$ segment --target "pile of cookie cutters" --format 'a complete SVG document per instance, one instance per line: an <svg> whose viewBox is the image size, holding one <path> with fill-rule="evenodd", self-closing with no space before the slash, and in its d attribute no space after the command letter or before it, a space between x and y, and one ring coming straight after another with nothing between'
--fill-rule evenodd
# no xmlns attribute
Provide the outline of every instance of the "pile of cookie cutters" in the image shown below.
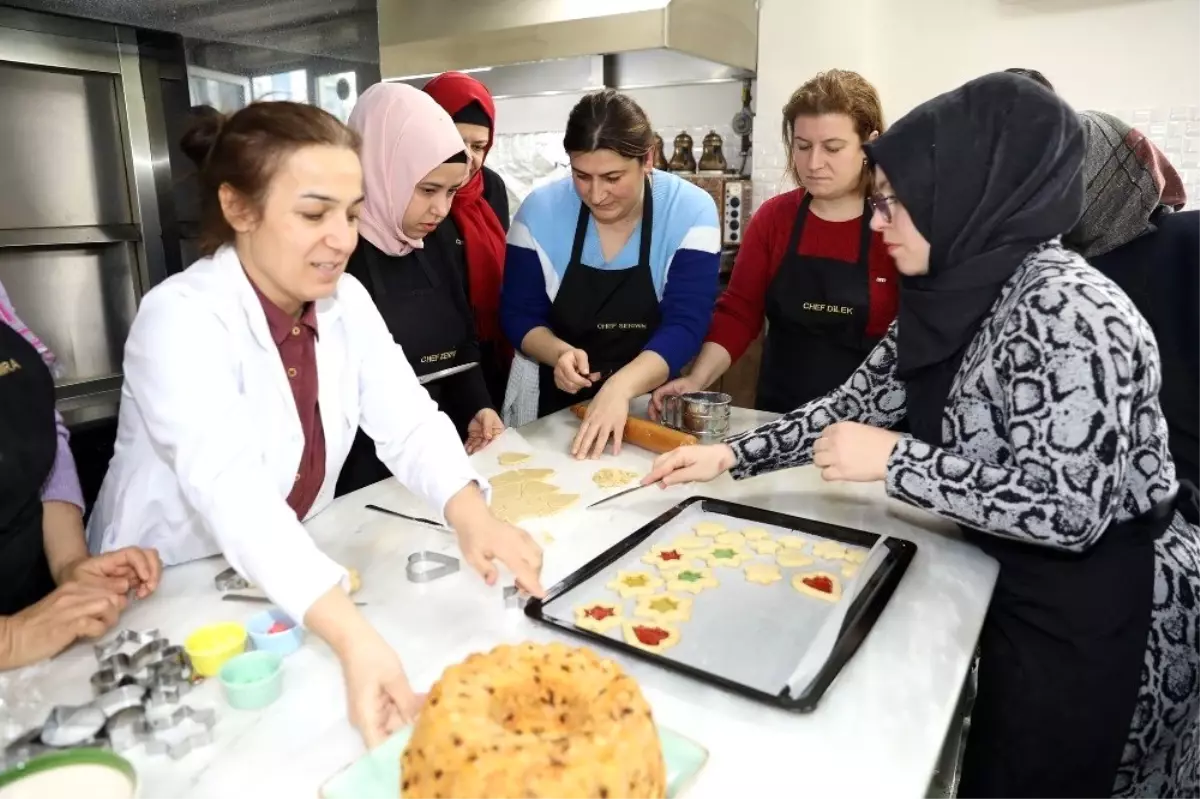
<svg viewBox="0 0 1200 799"><path fill-rule="evenodd" d="M94 646L99 668L89 679L95 698L82 706L55 706L41 728L31 730L8 745L3 752L3 768L18 766L45 752L67 748L92 747L126 751L144 743L147 754L164 754L174 759L182 758L192 750L212 742L215 713L210 709L196 709L182 703L182 699L192 685L193 673L190 662L182 647L172 644L155 629L141 631L123 630L107 642Z"/></svg>

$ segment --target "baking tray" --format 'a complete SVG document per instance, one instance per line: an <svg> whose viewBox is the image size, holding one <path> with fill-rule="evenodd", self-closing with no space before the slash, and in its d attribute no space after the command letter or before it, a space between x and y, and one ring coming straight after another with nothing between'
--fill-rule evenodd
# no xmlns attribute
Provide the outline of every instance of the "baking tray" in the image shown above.
<svg viewBox="0 0 1200 799"><path fill-rule="evenodd" d="M815 708L833 680L857 650L886 605L917 550L915 543L899 539L707 497L693 497L678 504L610 548L550 589L545 598L528 602L525 613L529 618L740 695L791 711L808 712ZM841 577L841 561L818 560L815 564L799 568L779 567L784 578L768 586L747 582L742 570L748 562L775 563L775 555L757 555L739 566L712 569L721 585L695 595L691 620L673 623L682 631L677 645L660 653L647 652L625 643L621 626L602 634L574 626L574 607L599 600L619 604L625 617L632 619L637 599L623 599L605 585L622 570L657 572L657 567L643 563L640 558L654 545L670 543L689 532L698 521L718 521L734 532L751 524L767 530L774 539L786 534L835 541L847 547L865 551L866 560L853 578ZM843 595L837 603L808 597L793 589L790 578L795 571L829 570L841 578Z"/></svg>

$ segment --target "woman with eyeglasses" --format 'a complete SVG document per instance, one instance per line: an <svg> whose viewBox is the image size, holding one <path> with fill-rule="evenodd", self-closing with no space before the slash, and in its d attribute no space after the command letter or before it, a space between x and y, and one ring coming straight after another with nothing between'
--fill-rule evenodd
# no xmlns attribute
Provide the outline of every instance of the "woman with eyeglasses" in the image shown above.
<svg viewBox="0 0 1200 799"><path fill-rule="evenodd" d="M979 684L964 762L959 796L1195 796L1200 790L1200 540L1192 508L1181 501L1160 400L1160 358L1154 335L1128 296L1060 241L1084 208L1084 137L1076 114L1056 96L1023 77L997 72L919 106L867 148L875 164L874 228L881 231L902 275L898 322L845 384L775 421L716 446L682 448L660 458L644 482L708 481L727 470L740 479L787 467L814 464L829 481L883 482L889 496L958 523L965 537L1000 562L999 576L980 638ZM903 436L886 429L906 415L912 434Z"/></svg>
<svg viewBox="0 0 1200 799"><path fill-rule="evenodd" d="M837 387L853 372L884 334L896 315L898 286L895 266L879 234L872 234L866 196L870 178L863 147L884 129L882 106L875 88L856 72L833 70L819 74L802 85L783 108L783 141L788 154L788 174L800 187L767 200L754 214L745 232L728 287L719 299L705 342L689 373L654 391L650 413L658 419L665 396L702 390L717 380L743 355L768 322L755 405L759 410L786 412Z"/></svg>

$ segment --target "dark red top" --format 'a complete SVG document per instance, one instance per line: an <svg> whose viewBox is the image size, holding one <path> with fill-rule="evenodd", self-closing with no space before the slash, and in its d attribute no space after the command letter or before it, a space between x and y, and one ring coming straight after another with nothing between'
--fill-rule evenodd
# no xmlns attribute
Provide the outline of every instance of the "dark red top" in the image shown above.
<svg viewBox="0 0 1200 799"><path fill-rule="evenodd" d="M736 258L729 285L719 298L707 338L725 348L733 361L737 360L761 332L765 317L766 294L782 260L803 195L801 188L770 198L753 214ZM895 265L878 233L872 233L869 260L869 305L867 335L882 337L897 314L899 285ZM861 219L838 222L825 221L809 211L798 249L799 254L820 256L855 264L859 260Z"/></svg>
<svg viewBox="0 0 1200 799"><path fill-rule="evenodd" d="M318 335L315 304L308 303L297 320L267 299L255 285L255 291L263 307L272 339L277 345L292 391L304 436L304 447L293 487L286 501L295 512L298 519L303 520L313 505L324 483L326 450L324 433L318 404L318 377L315 352Z"/></svg>

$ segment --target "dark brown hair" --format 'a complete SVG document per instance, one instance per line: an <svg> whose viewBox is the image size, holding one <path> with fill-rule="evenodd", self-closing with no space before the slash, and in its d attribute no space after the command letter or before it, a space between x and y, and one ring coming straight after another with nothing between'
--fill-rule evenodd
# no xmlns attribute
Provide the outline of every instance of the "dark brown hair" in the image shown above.
<svg viewBox="0 0 1200 799"><path fill-rule="evenodd" d="M795 91L783 108L782 134L787 158L786 173L799 185L799 178L792 154L792 145L795 119L799 116L814 116L833 113L844 114L851 118L861 143L865 144L873 131L883 132L885 127L881 101L874 86L859 74L848 70L833 69L816 75ZM870 180L870 171L864 167L864 189Z"/></svg>
<svg viewBox="0 0 1200 799"><path fill-rule="evenodd" d="M643 159L654 149L654 132L644 111L633 99L612 89L607 89L584 96L569 114L563 143L566 152L591 152L602 149L609 149L626 158Z"/></svg>
<svg viewBox="0 0 1200 799"><path fill-rule="evenodd" d="M227 117L206 106L193 109L194 122L181 139L181 149L197 166L201 188L202 218L199 248L202 255L211 255L222 245L233 241L235 233L222 212L218 193L221 185L228 185L248 201L255 209L260 209L279 164L286 156L306 146L325 145L349 148L358 153L360 142L358 135L328 113L314 106L286 101L255 102Z"/></svg>

